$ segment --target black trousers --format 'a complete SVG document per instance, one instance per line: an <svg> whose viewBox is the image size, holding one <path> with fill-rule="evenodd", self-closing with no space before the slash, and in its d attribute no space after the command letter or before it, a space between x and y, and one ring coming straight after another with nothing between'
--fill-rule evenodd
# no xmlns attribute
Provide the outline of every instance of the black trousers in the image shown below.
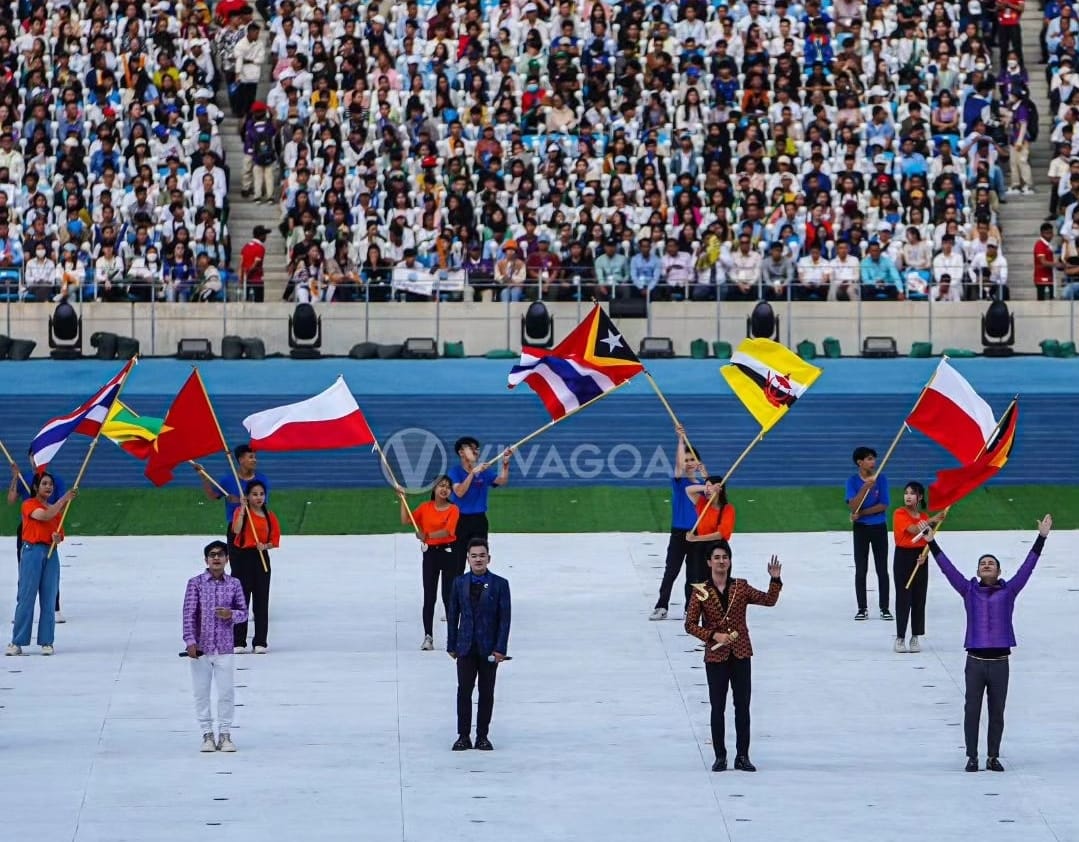
<svg viewBox="0 0 1079 842"><path fill-rule="evenodd" d="M16 529L15 541L16 543L16 555L17 569L20 563L22 544L22 535L21 518ZM61 609L60 602L60 592L58 586L55 604L55 611L59 613Z"/></svg>
<svg viewBox="0 0 1079 842"><path fill-rule="evenodd" d="M1038 301L1049 300L1053 300L1054 296L1054 287L1050 284L1038 284L1036 287L1037 299Z"/></svg>
<svg viewBox="0 0 1079 842"><path fill-rule="evenodd" d="M905 588L922 550L896 546L894 553L893 570L896 587L896 618L897 638L905 638L909 619L912 635L921 637L925 634L925 622L928 581L928 565L924 563L915 576L909 590Z"/></svg>
<svg viewBox="0 0 1079 842"><path fill-rule="evenodd" d="M1008 52L1014 50L1018 55L1020 64L1025 66L1022 43L1022 33L1020 25L998 26L997 31L997 41L1000 51L1000 59L1002 68L1006 66Z"/></svg>
<svg viewBox="0 0 1079 842"><path fill-rule="evenodd" d="M459 655L456 660L458 679L457 704L457 730L459 736L467 736L471 734L472 712L472 696L478 680L479 690L476 737L487 737L493 710L494 690L498 663L489 662L475 647L466 655Z"/></svg>
<svg viewBox="0 0 1079 842"><path fill-rule="evenodd" d="M444 604L448 609L450 598L452 582L455 577L462 574L467 568L467 561L466 554L468 543L472 538L480 537L487 538L489 533L489 523L485 513L477 514L460 514L456 531L456 540L454 546L454 554L456 565L452 576L444 577L442 583L442 596Z"/></svg>
<svg viewBox="0 0 1079 842"><path fill-rule="evenodd" d="M239 83L235 100L235 109L237 116L246 117L250 110L256 98L258 83Z"/></svg>
<svg viewBox="0 0 1079 842"><path fill-rule="evenodd" d="M232 575L240 581L245 600L254 621L253 646L267 646L268 630L268 611L271 575L271 571L264 571L258 550L234 548L230 552L230 563ZM246 648L249 622L234 625L234 646ZM269 552L264 552L268 568L270 563Z"/></svg>
<svg viewBox="0 0 1079 842"><path fill-rule="evenodd" d="M732 655L722 662L705 662L711 709L711 735L716 758L726 758L725 733L725 710L728 687L732 690L735 714L736 754L740 756L748 756L750 740L751 662L751 658L736 658Z"/></svg>
<svg viewBox="0 0 1079 842"><path fill-rule="evenodd" d="M659 608L668 609L673 586L681 570L691 544L686 539L687 530L681 529L672 529L667 548L664 573L661 581L658 598L655 607ZM689 581L688 566L687 567L687 582Z"/></svg>
<svg viewBox="0 0 1079 842"><path fill-rule="evenodd" d="M708 580L710 576L706 556L706 550L709 544L705 542L687 542L686 573L684 592L685 596L685 604L688 608L692 593L691 583L699 584Z"/></svg>
<svg viewBox="0 0 1079 842"><path fill-rule="evenodd" d="M855 522L853 526L853 546L856 571L855 578L856 598L859 611L867 611L867 594L866 589L870 548L872 552L878 583L879 610L888 610L890 603L890 587L887 556L888 544L887 528L885 524L868 525Z"/></svg>
<svg viewBox="0 0 1079 842"><path fill-rule="evenodd" d="M989 758L999 756L1004 724L1004 714L1009 678L1009 659L984 660L968 655L965 668L965 706L964 729L967 757L978 757L978 743L983 696L988 698L988 730L987 745Z"/></svg>
<svg viewBox="0 0 1079 842"><path fill-rule="evenodd" d="M423 598L422 617L425 635L433 636L433 619L440 574L442 579L442 591L444 599L444 608L448 609L448 602L445 597L449 592L447 587L460 572L453 544L429 546L423 554L422 565Z"/></svg>

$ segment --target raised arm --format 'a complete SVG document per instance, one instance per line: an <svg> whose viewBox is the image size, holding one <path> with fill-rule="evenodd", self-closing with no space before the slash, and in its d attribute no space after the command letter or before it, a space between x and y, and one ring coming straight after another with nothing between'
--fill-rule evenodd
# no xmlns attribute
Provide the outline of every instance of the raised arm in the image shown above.
<svg viewBox="0 0 1079 842"><path fill-rule="evenodd" d="M509 484L510 474L510 467L513 451L512 448L506 450L503 455L500 468L500 472L496 479L491 483L495 486L504 487Z"/></svg>
<svg viewBox="0 0 1079 842"><path fill-rule="evenodd" d="M970 581L961 574L943 552L931 534L929 540L929 547L940 569L954 589L964 598L968 592L970 587Z"/></svg>
<svg viewBox="0 0 1079 842"><path fill-rule="evenodd" d="M770 583L767 592L762 592L747 584L747 603L750 604L771 607L777 603L782 586L781 573L781 565L777 556L773 554L767 568L770 578Z"/></svg>
<svg viewBox="0 0 1079 842"><path fill-rule="evenodd" d="M1038 536L1023 563L1009 582L1009 586L1013 588L1016 594L1022 590L1028 582L1040 557L1046 539L1052 527L1052 516L1048 514L1039 522L1038 531Z"/></svg>

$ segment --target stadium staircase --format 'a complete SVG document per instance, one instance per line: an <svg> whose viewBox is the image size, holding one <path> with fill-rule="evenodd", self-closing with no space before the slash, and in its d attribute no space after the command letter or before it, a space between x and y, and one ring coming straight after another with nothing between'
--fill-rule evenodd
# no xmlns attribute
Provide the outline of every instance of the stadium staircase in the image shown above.
<svg viewBox="0 0 1079 842"><path fill-rule="evenodd" d="M1037 107L1039 115L1039 138L1031 147L1030 162L1035 190L1035 194L1007 196L1008 203L1001 205L1000 222L1003 227L1003 251L1008 263L1009 284L1012 298L1018 300L1033 300L1036 296L1033 280L1033 247L1039 236L1039 229L1048 213L1049 191L1053 188L1046 175L1052 155L1049 140L1052 129L1052 122L1049 105L1049 89L1041 56L1039 37L1043 18L1040 3L1028 0L1022 18L1023 56L1030 78L1029 86L1031 98ZM1004 174L1006 184L1010 186L1009 172L1006 167Z"/></svg>

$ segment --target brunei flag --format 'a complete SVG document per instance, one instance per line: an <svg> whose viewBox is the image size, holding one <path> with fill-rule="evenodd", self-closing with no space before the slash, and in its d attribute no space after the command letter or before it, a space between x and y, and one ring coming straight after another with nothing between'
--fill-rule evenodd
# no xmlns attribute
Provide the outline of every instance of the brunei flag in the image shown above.
<svg viewBox="0 0 1079 842"><path fill-rule="evenodd" d="M118 399L114 404L101 430L102 435L136 458L146 460L152 452L155 441L162 431L164 425L162 419L138 415Z"/></svg>
<svg viewBox="0 0 1079 842"><path fill-rule="evenodd" d="M936 480L929 488L929 498L934 509L950 506L994 477L1007 462L1014 445L1018 416L1018 402L1013 400L983 452L969 464L959 467L938 472Z"/></svg>
<svg viewBox="0 0 1079 842"><path fill-rule="evenodd" d="M511 390L522 382L536 391L553 420L560 419L619 386L644 370L643 365L605 312L597 304L588 316L558 345L551 350L529 347L523 348L519 364L514 366L509 375L508 386Z"/></svg>
<svg viewBox="0 0 1079 842"><path fill-rule="evenodd" d="M723 367L721 373L733 391L760 425L763 433L768 432L787 412L822 373L820 369L808 363L778 343L766 338L751 338L743 341L732 356L730 364Z"/></svg>

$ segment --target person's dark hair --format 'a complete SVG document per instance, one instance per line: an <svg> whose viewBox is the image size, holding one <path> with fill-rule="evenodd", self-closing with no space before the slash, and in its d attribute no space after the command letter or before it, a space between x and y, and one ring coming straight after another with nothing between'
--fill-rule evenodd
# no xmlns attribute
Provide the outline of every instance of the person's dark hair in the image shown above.
<svg viewBox="0 0 1079 842"><path fill-rule="evenodd" d="M253 448L248 444L242 444L234 447L233 454L234 458L238 460L246 454L255 452Z"/></svg>
<svg viewBox="0 0 1079 842"><path fill-rule="evenodd" d="M733 563L733 553L729 543L726 539L721 539L710 543L706 546L705 557L706 560L710 560L715 550L720 549L724 550Z"/></svg>
<svg viewBox="0 0 1079 842"><path fill-rule="evenodd" d="M483 547L489 554L490 550L488 540L486 537L481 537L477 536L470 539L466 547L466 557L468 552L475 547Z"/></svg>
<svg viewBox="0 0 1079 842"><path fill-rule="evenodd" d="M717 476L710 476L706 479L706 483L710 483L719 486L720 490L717 499L720 510L728 504L727 489L726 485L723 482L723 477Z"/></svg>
<svg viewBox="0 0 1079 842"><path fill-rule="evenodd" d="M918 508L923 508L926 504L926 491L924 485L916 481L908 481L904 487L904 491L909 490L913 491L919 499Z"/></svg>
<svg viewBox="0 0 1079 842"><path fill-rule="evenodd" d="M257 479L252 479L245 484L244 491L245 496L251 494L255 487L262 488L263 492L267 491L264 481Z"/></svg>
<svg viewBox="0 0 1079 842"><path fill-rule="evenodd" d="M994 555L990 553L986 553L980 555L978 559L979 566L982 560L988 558L992 559L995 563L997 568L998 574L1001 572L1001 564L998 558Z"/></svg>
<svg viewBox="0 0 1079 842"><path fill-rule="evenodd" d="M459 455L463 447L470 446L479 449L480 445L479 441L475 438L470 436L464 436L457 440L454 445L454 451Z"/></svg>
<svg viewBox="0 0 1079 842"><path fill-rule="evenodd" d="M453 484L452 479L447 474L443 474L437 477L432 486L430 494L430 498L432 501L436 499L435 491L442 482L446 482L450 483L451 491Z"/></svg>
<svg viewBox="0 0 1079 842"><path fill-rule="evenodd" d="M876 457L877 453L872 447L860 446L855 449L852 456L853 462L856 464L869 456Z"/></svg>
<svg viewBox="0 0 1079 842"><path fill-rule="evenodd" d="M37 497L43 477L48 477L53 483L55 490L55 479L52 474L46 471L42 471L34 476L30 485L30 492L32 497Z"/></svg>
<svg viewBox="0 0 1079 842"><path fill-rule="evenodd" d="M206 545L204 549L204 558L208 558L211 552L216 549L220 549L224 551L227 557L228 553L228 545L224 542L219 540L215 540Z"/></svg>

